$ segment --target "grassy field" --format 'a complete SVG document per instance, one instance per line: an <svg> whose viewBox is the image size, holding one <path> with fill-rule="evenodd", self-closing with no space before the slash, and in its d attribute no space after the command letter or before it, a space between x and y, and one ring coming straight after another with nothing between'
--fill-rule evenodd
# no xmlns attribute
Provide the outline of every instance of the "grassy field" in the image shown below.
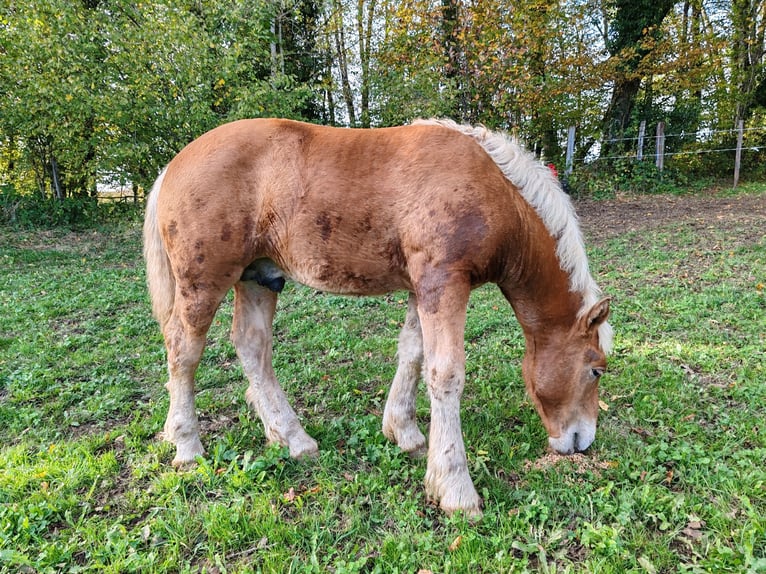
<svg viewBox="0 0 766 574"><path fill-rule="evenodd" d="M403 293L377 299L341 299L290 284L281 298L275 329L275 369L310 434L318 440L322 455L315 461L294 462L279 447L265 447L263 429L244 403L244 377L228 338L232 300L225 301L212 331L199 373L197 404L208 454L192 471L176 472L170 465L174 448L158 439L166 411L164 350L146 298L138 222L95 231L0 232L0 572L436 572L766 572L766 228L761 217L716 219L714 209L705 220L691 208L687 216L656 222L651 210L662 210L664 198L657 198L618 233L604 233L598 218L585 219L594 274L613 299L616 350L602 384L602 410L596 443L586 454L568 458L547 455L545 431L525 394L520 369L524 341L510 309L492 285L473 294L466 335L468 374L462 417L470 471L485 504L484 518L476 524L444 515L426 501L422 485L426 461L410 459L382 437L380 416L393 372L396 338L407 307ZM733 204L765 205L763 187L728 199ZM428 403L422 392L418 410L424 430L428 421Z"/></svg>

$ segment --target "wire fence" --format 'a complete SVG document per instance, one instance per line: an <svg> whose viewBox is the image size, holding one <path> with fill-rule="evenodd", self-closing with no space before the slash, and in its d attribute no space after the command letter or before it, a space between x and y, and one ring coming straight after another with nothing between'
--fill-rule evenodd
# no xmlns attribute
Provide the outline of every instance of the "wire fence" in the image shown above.
<svg viewBox="0 0 766 574"><path fill-rule="evenodd" d="M658 169L662 172L666 158L700 155L734 153L733 175L735 188L738 183L742 160L743 151L759 152L766 150L766 127L744 127L744 122L740 120L736 129L705 129L696 131L664 134L665 122L657 122L655 135L646 135L646 122L641 122L638 136L615 138L605 141L610 148L613 144L620 144L623 149L632 147L632 152L616 155L600 155L601 147L597 146L582 158L575 158L575 127L570 127L568 131L566 161L566 173L571 173L575 163L590 164L603 161L636 160L640 161L653 158ZM683 140L677 145L702 146L719 140L726 147L699 147L695 149L682 149L671 151L665 151L666 140ZM745 143L745 137L764 133L764 138L757 142ZM736 141L736 145L726 144L727 139Z"/></svg>

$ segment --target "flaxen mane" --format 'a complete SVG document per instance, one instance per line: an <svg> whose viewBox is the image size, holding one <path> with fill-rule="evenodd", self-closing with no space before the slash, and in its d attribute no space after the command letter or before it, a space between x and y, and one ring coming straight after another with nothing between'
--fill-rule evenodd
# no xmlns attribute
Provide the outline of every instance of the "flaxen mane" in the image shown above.
<svg viewBox="0 0 766 574"><path fill-rule="evenodd" d="M562 189L559 182L550 170L516 142L503 133L493 132L482 126L461 125L451 120L438 119L416 120L415 124L440 125L460 132L473 138L488 154L498 166L507 179L514 184L528 203L533 206L551 235L557 242L557 255L562 269L570 276L570 291L582 293L583 298L582 313L587 312L603 295L590 273L584 243L577 216L568 195ZM605 322L599 328L599 339L602 348L606 354L611 350L613 336L611 326Z"/></svg>

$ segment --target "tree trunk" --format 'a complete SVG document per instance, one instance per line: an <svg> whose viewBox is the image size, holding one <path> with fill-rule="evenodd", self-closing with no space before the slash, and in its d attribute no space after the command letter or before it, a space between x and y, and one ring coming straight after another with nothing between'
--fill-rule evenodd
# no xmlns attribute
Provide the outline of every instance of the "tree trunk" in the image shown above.
<svg viewBox="0 0 766 574"><path fill-rule="evenodd" d="M631 116L642 81L639 69L643 59L651 53L651 41L647 41L659 37L659 27L674 5L674 0L617 0L615 16L611 27L612 33L607 46L613 59L616 63L614 85L610 102L602 121L602 155L610 155L625 151L625 142L621 141L631 121Z"/></svg>
<svg viewBox="0 0 766 574"><path fill-rule="evenodd" d="M442 42L445 60L444 75L448 82L455 90L457 94L457 100L454 109L453 115L461 121L467 121L469 104L467 78L462 65L463 58L462 47L459 37L460 16L459 9L459 0L442 0L441 27Z"/></svg>
<svg viewBox="0 0 766 574"><path fill-rule="evenodd" d="M562 156L562 149L559 143L555 127L555 119L549 108L542 106L534 112L536 126L535 133L536 139L534 147L536 155L552 161ZM547 76L547 53L546 44L548 40L541 36L533 36L529 46L529 66L532 72L536 89L542 93L546 90ZM547 29L550 18L551 3L541 3L531 7L528 16L532 29L541 30Z"/></svg>
<svg viewBox="0 0 766 574"><path fill-rule="evenodd" d="M334 0L333 3L335 24L334 29L334 36L336 47L337 59L341 80L341 88L347 111L348 117L349 125L353 127L357 125L356 115L354 106L353 93L349 79L348 69L347 52L343 19L343 9L340 0Z"/></svg>
<svg viewBox="0 0 766 574"><path fill-rule="evenodd" d="M629 125L636 98L641 85L641 78L623 78L617 79L614 86L610 103L605 114L603 133L603 149L607 154L616 153L624 149L624 142L620 141Z"/></svg>
<svg viewBox="0 0 766 574"><path fill-rule="evenodd" d="M750 115L753 105L760 78L764 69L764 37L766 30L766 3L762 0L733 0L732 5L733 47L733 83L735 98L735 126L739 120L746 120Z"/></svg>
<svg viewBox="0 0 766 574"><path fill-rule="evenodd" d="M370 64L372 33L374 17L376 8L376 0L358 0L357 7L357 24L361 69L361 84L360 88L361 104L360 114L362 127L370 127ZM367 4L367 13L365 20L364 5Z"/></svg>
<svg viewBox="0 0 766 574"><path fill-rule="evenodd" d="M54 155L51 155L50 162L50 167L52 187L54 194L55 199L59 200L63 200L65 196L63 187L62 187L60 175L57 162Z"/></svg>

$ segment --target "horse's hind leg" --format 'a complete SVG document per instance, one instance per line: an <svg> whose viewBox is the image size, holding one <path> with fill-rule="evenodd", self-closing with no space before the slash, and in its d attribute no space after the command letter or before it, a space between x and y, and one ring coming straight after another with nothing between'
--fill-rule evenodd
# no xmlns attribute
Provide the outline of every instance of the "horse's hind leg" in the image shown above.
<svg viewBox="0 0 766 574"><path fill-rule="evenodd" d="M412 292L409 297L406 319L399 337L398 350L398 367L385 405L383 417L383 434L403 450L414 456L423 456L426 451L426 439L418 427L416 419L416 396L418 382L422 372L423 354L423 344L421 327L417 311L417 301Z"/></svg>
<svg viewBox="0 0 766 574"><path fill-rule="evenodd" d="M276 307L277 294L253 281L241 281L235 285L235 306L232 330L232 340L249 381L249 387L246 393L247 400L257 412L263 422L267 439L280 445L289 447L290 457L297 458L315 456L318 452L317 443L305 432L277 380L272 365L272 322Z"/></svg>
<svg viewBox="0 0 766 574"><path fill-rule="evenodd" d="M176 454L172 464L178 467L194 462L195 458L205 453L200 440L198 420L195 409L194 376L204 348L206 335L220 300L212 298L197 301L193 313L187 310L193 307L186 305L185 300L177 294L174 308L167 322L163 327L163 335L166 343L169 378L166 387L169 393L170 403L167 417L164 427L164 438L176 445Z"/></svg>

